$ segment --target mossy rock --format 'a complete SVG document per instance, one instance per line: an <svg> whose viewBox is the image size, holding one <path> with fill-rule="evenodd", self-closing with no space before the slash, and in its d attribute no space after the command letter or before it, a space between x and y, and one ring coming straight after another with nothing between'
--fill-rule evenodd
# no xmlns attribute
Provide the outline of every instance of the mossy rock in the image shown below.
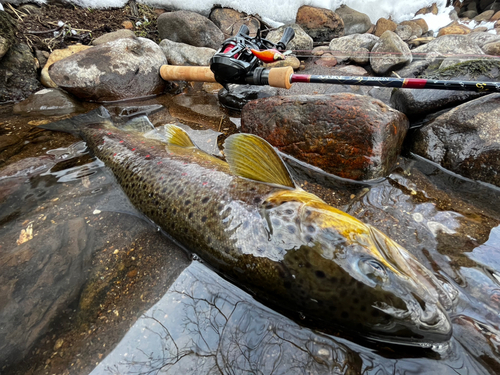
<svg viewBox="0 0 500 375"><path fill-rule="evenodd" d="M463 79L476 81L477 80L489 80L498 81L500 78L500 62L492 59L476 59L457 63L451 66L441 69L433 70L430 66L426 71L421 78L430 79Z"/></svg>
<svg viewBox="0 0 500 375"><path fill-rule="evenodd" d="M9 48L15 43L16 37L17 24L16 20L11 17L8 13L4 11L0 11L0 38L3 38L7 43Z"/></svg>

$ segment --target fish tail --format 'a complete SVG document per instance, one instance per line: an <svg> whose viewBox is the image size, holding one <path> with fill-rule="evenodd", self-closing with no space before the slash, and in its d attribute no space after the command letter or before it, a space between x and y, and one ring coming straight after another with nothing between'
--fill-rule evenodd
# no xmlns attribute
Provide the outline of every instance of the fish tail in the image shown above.
<svg viewBox="0 0 500 375"><path fill-rule="evenodd" d="M102 106L98 108L87 113L63 120L41 125L38 126L44 129L63 132L70 133L74 135L80 135L81 129L86 126L93 124L111 125L111 114Z"/></svg>

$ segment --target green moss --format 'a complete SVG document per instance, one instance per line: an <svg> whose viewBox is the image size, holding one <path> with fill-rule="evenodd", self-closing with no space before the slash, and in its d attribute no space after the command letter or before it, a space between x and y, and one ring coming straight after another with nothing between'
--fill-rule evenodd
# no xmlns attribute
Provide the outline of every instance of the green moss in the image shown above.
<svg viewBox="0 0 500 375"><path fill-rule="evenodd" d="M431 79L448 79L456 77L469 77L474 80L481 76L485 76L494 79L498 79L500 74L500 61L491 59L475 59L457 63L451 66L422 75L422 78Z"/></svg>

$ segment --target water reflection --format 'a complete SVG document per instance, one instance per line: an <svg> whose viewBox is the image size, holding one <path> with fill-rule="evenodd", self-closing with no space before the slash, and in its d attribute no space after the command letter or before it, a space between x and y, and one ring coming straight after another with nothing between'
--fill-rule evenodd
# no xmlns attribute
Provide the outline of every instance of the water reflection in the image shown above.
<svg viewBox="0 0 500 375"><path fill-rule="evenodd" d="M91 374L301 374L467 374L486 374L491 371L480 360L482 355L494 355L492 347L496 342L490 335L485 350L473 350L472 356L455 338L447 345L434 351L395 353L382 347L377 350L370 349L340 338L335 338L304 328L255 301L247 294L221 278L198 262L193 262L179 277L161 300L137 321L114 350L97 366ZM471 330L462 320L457 318L457 324L461 328L460 335L468 338L467 344L484 340L475 328Z"/></svg>

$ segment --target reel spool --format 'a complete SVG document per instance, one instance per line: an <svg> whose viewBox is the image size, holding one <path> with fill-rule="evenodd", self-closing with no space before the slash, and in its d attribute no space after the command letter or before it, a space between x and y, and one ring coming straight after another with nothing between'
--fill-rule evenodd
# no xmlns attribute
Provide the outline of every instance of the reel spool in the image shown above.
<svg viewBox="0 0 500 375"><path fill-rule="evenodd" d="M214 74L216 81L227 88L227 84L231 83L244 84L261 84L261 75L255 70L259 68L261 62L251 51L251 49L257 50L266 49L286 49L286 45L292 40L295 35L294 31L290 26L286 29L280 41L276 44L260 37L260 29L257 33L256 37L250 37L248 27L243 24L236 35L224 41L222 46L210 60L210 69Z"/></svg>

